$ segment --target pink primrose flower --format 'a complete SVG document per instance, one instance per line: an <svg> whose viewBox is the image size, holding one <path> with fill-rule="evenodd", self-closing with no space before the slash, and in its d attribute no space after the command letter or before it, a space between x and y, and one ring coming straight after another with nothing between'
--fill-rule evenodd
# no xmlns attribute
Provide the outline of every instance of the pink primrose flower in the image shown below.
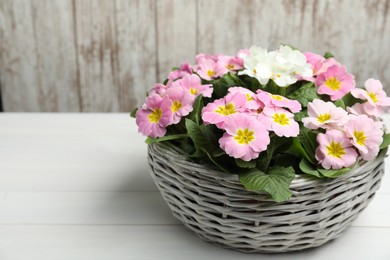
<svg viewBox="0 0 390 260"><path fill-rule="evenodd" d="M205 124L215 124L219 128L224 128L224 123L227 118L234 114L239 113L245 112L245 107L247 100L246 95L236 92L238 93L230 94L226 95L224 98L218 99L213 102L206 105L202 110L202 119Z"/></svg>
<svg viewBox="0 0 390 260"><path fill-rule="evenodd" d="M317 141L319 145L316 150L315 156L321 165L326 169L340 169L344 167L349 167L355 163L358 155L356 151L352 147L350 140L346 137L345 133L339 130L331 129L332 130L327 130L325 134L321 133L317 135Z"/></svg>
<svg viewBox="0 0 390 260"><path fill-rule="evenodd" d="M236 55L236 57L237 57L243 60L245 57L246 57L251 54L250 53L249 49L242 49L238 51ZM243 64L243 62L242 60L242 64Z"/></svg>
<svg viewBox="0 0 390 260"><path fill-rule="evenodd" d="M298 123L294 119L294 115L286 110L281 108L275 107L274 108L264 107L262 114L259 115L258 119L263 123L267 130L272 131L278 136L293 137L298 136L299 132L299 127Z"/></svg>
<svg viewBox="0 0 390 260"><path fill-rule="evenodd" d="M168 86L160 83L157 83L153 88L149 90L148 95L148 96L157 95L155 94L162 96L163 96L168 88Z"/></svg>
<svg viewBox="0 0 390 260"><path fill-rule="evenodd" d="M158 95L152 95L146 99L146 103L137 111L136 116L136 123L138 126L138 131L144 135L149 136L153 138L164 136L166 132L166 127L172 123L172 112L171 108L172 106L172 102L169 98L165 97L164 98Z"/></svg>
<svg viewBox="0 0 390 260"><path fill-rule="evenodd" d="M376 116L380 116L390 105L390 98L386 96L386 94L380 81L370 78L365 83L365 88L366 90L358 88L351 90L351 94L355 97L364 100L368 100L363 105L363 110L369 115Z"/></svg>
<svg viewBox="0 0 390 260"><path fill-rule="evenodd" d="M324 128L328 129L333 128L337 128L341 127L347 123L348 119L348 113L344 109L337 107L331 102L326 102L320 99L316 99L308 104L308 113L309 117L303 118L302 121L305 127L312 129Z"/></svg>
<svg viewBox="0 0 390 260"><path fill-rule="evenodd" d="M172 71L168 74L168 79L171 80L175 80L184 77L184 76L192 74L193 72L192 66L188 63L183 63L182 65L181 63L180 69Z"/></svg>
<svg viewBox="0 0 390 260"><path fill-rule="evenodd" d="M196 71L199 75L202 78L206 80L212 80L221 76L224 74L224 69L221 69L221 68L217 62L211 59L201 59L199 63L197 65L197 71Z"/></svg>
<svg viewBox="0 0 390 260"><path fill-rule="evenodd" d="M223 56L223 54L221 54L213 55L209 54L200 53L196 55L195 60L196 64L198 64L204 62L206 60L210 60L216 62L217 62L219 56Z"/></svg>
<svg viewBox="0 0 390 260"><path fill-rule="evenodd" d="M192 75L187 75L185 76L181 79L174 81L172 85L174 87L183 87L183 88L188 90L190 94L191 94L196 97L200 94L203 94L204 97L211 97L213 90L212 85L210 84L206 84L202 85L200 77L194 74L190 74Z"/></svg>
<svg viewBox="0 0 390 260"><path fill-rule="evenodd" d="M264 103L265 107L282 107L287 108L292 112L294 113L298 112L302 109L301 104L297 101L288 99L283 96L279 95L274 95L270 93L261 90L257 90L257 97L260 101Z"/></svg>
<svg viewBox="0 0 390 260"><path fill-rule="evenodd" d="M193 104L195 99L193 95L192 95L185 89L181 87L171 87L173 88L169 88L166 92L167 97L172 101L172 104L171 109L173 117L172 118L172 123L175 124L179 123L182 117L188 115L193 109Z"/></svg>
<svg viewBox="0 0 390 260"><path fill-rule="evenodd" d="M364 109L364 104L359 103L357 103L352 106L353 107L347 107L346 109L350 114L358 116L361 115L366 115L370 118L371 118L375 121L377 121L377 117L372 115L367 114L367 113Z"/></svg>
<svg viewBox="0 0 390 260"><path fill-rule="evenodd" d="M352 144L358 149L360 154L364 160L372 160L377 156L379 151L379 147L383 140L383 129L382 131L383 123L381 122L376 122L372 119L365 115L361 115L357 116L352 115L345 128L348 137L352 138Z"/></svg>
<svg viewBox="0 0 390 260"><path fill-rule="evenodd" d="M327 71L328 68L334 65L342 66L341 65L340 63L339 63L333 58L326 59L322 56L314 53L308 52L304 53L304 54L308 63L312 65L313 73L314 76L318 75Z"/></svg>
<svg viewBox="0 0 390 260"><path fill-rule="evenodd" d="M229 72L235 72L242 69L243 67L243 61L241 58L229 56L219 56L217 61L218 67L218 71L223 75Z"/></svg>
<svg viewBox="0 0 390 260"><path fill-rule="evenodd" d="M264 127L262 123L247 114L239 113L241 114L235 114L230 117L226 119L224 126L226 132L219 140L220 147L229 155L235 158L238 158L247 161L249 161L258 157L260 152L266 150L268 145L270 142L269 134L265 127Z"/></svg>
<svg viewBox="0 0 390 260"><path fill-rule="evenodd" d="M246 96L246 100L247 100L245 107L248 109L253 110L257 110L261 107L263 106L262 102L257 99L256 94L251 91L251 90L241 87L230 87L228 90L230 94L240 93Z"/></svg>
<svg viewBox="0 0 390 260"><path fill-rule="evenodd" d="M317 91L320 94L325 94L329 95L332 101L340 99L346 94L351 91L351 89L355 88L355 84L354 75L347 73L346 68L343 66L334 65L330 67L325 72L318 75L316 80L315 85L319 87Z"/></svg>

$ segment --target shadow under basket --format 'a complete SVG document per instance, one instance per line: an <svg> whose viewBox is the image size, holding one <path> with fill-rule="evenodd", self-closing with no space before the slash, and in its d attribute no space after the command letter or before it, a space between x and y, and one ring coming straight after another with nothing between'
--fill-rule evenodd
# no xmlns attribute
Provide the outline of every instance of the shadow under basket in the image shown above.
<svg viewBox="0 0 390 260"><path fill-rule="evenodd" d="M169 144L157 143L148 146L148 162L151 168L153 177L162 195L175 217L179 219L186 227L193 231L202 239L220 246L248 253L276 253L296 251L319 246L340 236L344 231L358 215L369 203L378 189L384 172L384 158L387 151L382 151L375 160L363 164L349 173L336 179L313 179L297 174L290 187L293 194L288 201L280 203L273 202L268 195L261 193L256 193L245 190L239 180L237 175L229 175L205 165L192 162L175 147Z"/></svg>

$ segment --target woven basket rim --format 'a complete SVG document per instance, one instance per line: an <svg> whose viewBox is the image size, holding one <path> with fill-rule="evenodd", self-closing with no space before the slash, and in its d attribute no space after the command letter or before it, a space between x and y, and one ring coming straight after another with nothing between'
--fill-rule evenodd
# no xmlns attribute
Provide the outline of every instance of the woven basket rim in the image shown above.
<svg viewBox="0 0 390 260"><path fill-rule="evenodd" d="M170 157L175 159L176 162L181 162L193 168L197 168L201 171L203 175L208 175L215 179L219 179L230 182L240 183L238 176L238 174L229 174L221 170L214 166L204 163L199 163L192 161L186 153L180 148L169 142L160 142L147 145L151 147L165 153L171 155ZM381 149L377 156L374 160L368 161L359 160L358 166L356 166L349 172L343 175L336 178L318 178L305 174L297 173L290 185L290 189L298 186L307 185L314 184L320 182L325 182L329 183L347 179L354 176L357 176L366 172L366 168L372 168L379 164L386 156L388 147Z"/></svg>

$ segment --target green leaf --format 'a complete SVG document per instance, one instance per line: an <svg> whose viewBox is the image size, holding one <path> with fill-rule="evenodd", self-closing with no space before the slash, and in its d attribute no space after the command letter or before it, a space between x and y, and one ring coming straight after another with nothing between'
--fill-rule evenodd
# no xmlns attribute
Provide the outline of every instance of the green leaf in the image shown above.
<svg viewBox="0 0 390 260"><path fill-rule="evenodd" d="M347 173L351 171L351 168L344 168L336 170L330 170L332 169L327 170L327 169L318 168L318 171L324 176L330 178L336 178Z"/></svg>
<svg viewBox="0 0 390 260"><path fill-rule="evenodd" d="M256 161L254 160L249 161L245 161L241 159L235 159L235 163L241 168L255 168L256 166Z"/></svg>
<svg viewBox="0 0 390 260"><path fill-rule="evenodd" d="M319 98L316 87L315 87L313 82L310 82L305 84L292 93L288 95L288 98L297 100L298 101L302 104L302 106L306 107L308 103L314 100Z"/></svg>
<svg viewBox="0 0 390 260"><path fill-rule="evenodd" d="M289 188L291 182L295 176L295 170L291 167L278 167L270 168L270 171L266 174L258 169L253 169L239 175L240 180L246 189L252 191L264 191L270 194L276 202L280 202L288 200L292 194Z"/></svg>
<svg viewBox="0 0 390 260"><path fill-rule="evenodd" d="M188 118L195 122L195 123L199 125L201 120L201 112L204 106L203 100L203 96L201 93L195 100L193 106L193 110L188 116Z"/></svg>
<svg viewBox="0 0 390 260"><path fill-rule="evenodd" d="M354 97L351 93L347 93L342 99L345 106L348 107L352 107L354 104L362 102L361 101L361 100Z"/></svg>
<svg viewBox="0 0 390 260"><path fill-rule="evenodd" d="M290 47L292 50L296 50L300 51L298 48L290 44L282 43L281 44L281 45Z"/></svg>
<svg viewBox="0 0 390 260"><path fill-rule="evenodd" d="M300 134L298 135L298 139L308 158L307 158L312 164L316 164L315 153L315 151L318 145L316 139L317 135L310 129L303 127L300 130Z"/></svg>
<svg viewBox="0 0 390 260"><path fill-rule="evenodd" d="M202 148L200 148L203 153L206 154L207 158L215 165L220 169L225 172L231 174L235 172L235 170L233 166L232 168L228 161L231 157L225 154L227 157L228 158L223 158L219 160L218 158L211 155L206 149Z"/></svg>
<svg viewBox="0 0 390 260"><path fill-rule="evenodd" d="M384 134L383 137L383 141L381 145L380 144L380 149L382 149L390 145L390 134L388 133L386 134Z"/></svg>
<svg viewBox="0 0 390 260"><path fill-rule="evenodd" d="M229 72L220 78L221 79L214 80L213 85L213 96L215 96L215 98L221 98L225 96L227 94L229 87L238 86L243 86L244 84L238 76Z"/></svg>
<svg viewBox="0 0 390 260"><path fill-rule="evenodd" d="M294 119L297 121L301 122L303 118L308 117L308 114L307 109L303 108L305 109L302 109L302 111L295 113L294 114Z"/></svg>
<svg viewBox="0 0 390 260"><path fill-rule="evenodd" d="M294 155L300 155L311 163L314 163L315 161L313 157L308 155L308 154L300 142L298 137L294 137L293 140L292 144L287 152Z"/></svg>
<svg viewBox="0 0 390 260"><path fill-rule="evenodd" d="M194 144L197 151L191 156L197 157L201 157L203 149L212 155L217 154L223 154L221 149L218 144L218 140L216 134L213 130L213 125L198 125L193 121L189 119L185 119L185 124L187 131L188 135L192 140Z"/></svg>
<svg viewBox="0 0 390 260"><path fill-rule="evenodd" d="M327 52L322 56L326 59L328 59L334 57L334 56L331 52Z"/></svg>
<svg viewBox="0 0 390 260"><path fill-rule="evenodd" d="M189 136L186 134L174 134L172 135L167 135L162 137L156 138L146 137L148 138L144 141L148 144L158 143L159 142L171 140L174 140L186 138Z"/></svg>
<svg viewBox="0 0 390 260"><path fill-rule="evenodd" d="M323 177L319 172L316 167L307 160L308 159L303 158L302 159L299 165L300 170L304 173L310 175L320 178L324 178Z"/></svg>
<svg viewBox="0 0 390 260"><path fill-rule="evenodd" d="M337 100L333 102L335 106L339 107L343 109L347 108L346 107L344 101L342 99L338 99L340 100Z"/></svg>
<svg viewBox="0 0 390 260"><path fill-rule="evenodd" d="M136 116L136 114L138 110L138 108L135 108L131 111L130 116L130 117L135 118Z"/></svg>

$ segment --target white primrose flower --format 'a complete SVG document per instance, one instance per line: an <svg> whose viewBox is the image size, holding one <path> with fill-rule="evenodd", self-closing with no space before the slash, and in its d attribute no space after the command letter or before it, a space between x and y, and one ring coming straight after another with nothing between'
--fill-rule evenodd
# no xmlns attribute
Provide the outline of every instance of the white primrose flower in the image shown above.
<svg viewBox="0 0 390 260"><path fill-rule="evenodd" d="M244 58L244 70L238 74L245 74L258 79L261 84L266 85L271 78L278 86L284 87L292 84L297 81L297 75L304 77L311 77L313 73L311 65L307 63L306 58L303 53L288 46L280 46L279 50L275 51L269 52L259 47L254 46L250 48L250 54Z"/></svg>

